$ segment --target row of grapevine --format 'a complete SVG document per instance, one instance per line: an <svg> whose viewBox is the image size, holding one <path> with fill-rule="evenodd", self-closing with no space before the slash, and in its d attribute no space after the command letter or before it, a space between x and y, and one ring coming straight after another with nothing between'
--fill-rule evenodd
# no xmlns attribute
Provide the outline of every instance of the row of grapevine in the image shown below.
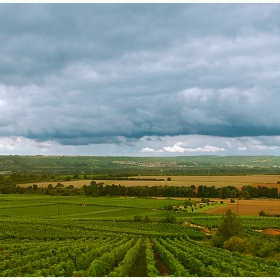
<svg viewBox="0 0 280 280"><path fill-rule="evenodd" d="M105 276L129 276L136 261L143 239L141 236L133 238L121 238L117 236L104 238L94 237L90 240L86 239L73 240L54 242L33 242L24 241L20 244L10 244L0 243L0 277L29 276L96 276L100 277ZM204 245L188 238L168 238L154 237L150 239L145 237L146 276L157 276L160 274L156 266L152 245L153 244L162 262L166 267L170 275L177 276L201 276L205 277L212 276L252 276L262 276L267 277L276 276L280 276L280 262L275 260L270 260L233 253L229 251Z"/></svg>
<svg viewBox="0 0 280 280"><path fill-rule="evenodd" d="M262 229L273 228L280 229L280 218L278 217L267 217L261 216L263 217L242 217L242 220L246 228L255 229Z"/></svg>
<svg viewBox="0 0 280 280"><path fill-rule="evenodd" d="M146 275L149 277L156 277L160 275L160 273L157 268L156 266L156 262L154 258L154 254L151 243L149 239L150 238L146 238L145 242L146 246L145 252L146 256Z"/></svg>
<svg viewBox="0 0 280 280"><path fill-rule="evenodd" d="M0 221L0 226L2 229L0 233L0 239L6 240L6 242L11 242L16 239L20 240L49 241L62 241L85 238L87 239L91 239L93 234L96 236L103 237L115 235L124 236L128 236L135 235L133 236L145 235L150 237L157 236L167 237L168 236L178 236L176 237L187 236L199 240L204 238L205 234L198 229L187 226L183 226L179 224L160 223L156 224L148 223L126 222L117 222L109 221L105 222L91 221L80 221L76 222L70 221L55 221L37 221L33 223L15 222Z"/></svg>
<svg viewBox="0 0 280 280"><path fill-rule="evenodd" d="M136 243L136 239L132 239L127 242L117 247L111 251L104 254L100 257L96 259L93 260L87 271L87 275L82 276L101 277L109 274L114 267L122 260L129 249Z"/></svg>
<svg viewBox="0 0 280 280"><path fill-rule="evenodd" d="M142 241L142 238L139 238L135 245L127 251L127 252L123 260L119 263L117 267L115 267L113 271L110 272L108 276L113 277L126 277L130 276L130 274L134 264L135 264Z"/></svg>
<svg viewBox="0 0 280 280"><path fill-rule="evenodd" d="M198 244L191 240L175 239L174 240L168 239L166 240L160 239L161 244L175 255L185 267L189 269L190 273L194 273L198 276L266 276L280 276L280 263L272 260L265 260L258 258L244 255L237 253L232 253L226 250L210 247L202 244ZM195 267L193 271L191 267Z"/></svg>
<svg viewBox="0 0 280 280"><path fill-rule="evenodd" d="M168 242L162 239L159 239L160 243L176 257L184 267L188 269L189 273L193 276L205 276L203 277L212 276L223 276L221 277L231 276L230 274L217 270L213 269L213 267L207 267L207 264L203 263L203 261L198 258L194 257L196 256L187 249L189 248L181 248L175 243L171 240L167 238Z"/></svg>
<svg viewBox="0 0 280 280"><path fill-rule="evenodd" d="M243 226L247 228L248 229L262 229L273 228L280 229L279 217L264 217L243 216L241 217ZM201 215L197 215L189 216L187 218L188 222L201 226L208 228L217 228L220 226L222 219L220 215L211 215L199 214Z"/></svg>
<svg viewBox="0 0 280 280"><path fill-rule="evenodd" d="M190 276L189 272L188 271L174 256L174 255L163 246L161 245L159 241L154 238L153 237L153 242L158 253L162 261L167 268L170 275L179 276Z"/></svg>
<svg viewBox="0 0 280 280"><path fill-rule="evenodd" d="M125 243L128 239L126 238L121 239L117 238L114 239L110 241L112 242L105 242L105 244L101 244L101 247L100 245L96 248L93 249L95 250L87 250L82 253L78 255L74 255L73 258L75 261L76 269L79 270L87 270L91 263L93 259L94 259L101 256L105 253L112 250L117 247Z"/></svg>
<svg viewBox="0 0 280 280"><path fill-rule="evenodd" d="M1 245L2 253L0 263L0 276L46 276L50 275L55 276L60 276L60 274L64 274L64 276L70 276L80 269L88 269L93 260L130 241L126 238L121 239L118 237L112 238L85 240L80 240L71 242L57 242L53 243L49 242L40 243L35 246L31 245L28 249L28 241L25 245L24 241L21 247L14 244ZM67 267L71 266L71 269L64 269L65 264Z"/></svg>

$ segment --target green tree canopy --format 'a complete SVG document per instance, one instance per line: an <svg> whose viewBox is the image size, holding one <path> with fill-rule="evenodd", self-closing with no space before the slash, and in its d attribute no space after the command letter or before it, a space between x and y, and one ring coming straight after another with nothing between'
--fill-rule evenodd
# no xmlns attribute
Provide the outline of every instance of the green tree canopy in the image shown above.
<svg viewBox="0 0 280 280"><path fill-rule="evenodd" d="M217 235L222 238L223 241L228 240L232 237L235 236L241 236L243 232L242 226L242 222L239 216L235 214L230 210L232 209L228 209L222 219L222 222L219 228L218 229Z"/></svg>

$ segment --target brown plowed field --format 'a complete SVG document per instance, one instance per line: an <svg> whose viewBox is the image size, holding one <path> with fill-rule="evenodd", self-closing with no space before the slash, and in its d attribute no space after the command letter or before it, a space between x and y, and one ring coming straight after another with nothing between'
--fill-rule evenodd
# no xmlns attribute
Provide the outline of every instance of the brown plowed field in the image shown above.
<svg viewBox="0 0 280 280"><path fill-rule="evenodd" d="M270 228L272 229L268 229L261 231L266 233L268 234L275 235L280 235L280 230L274 229Z"/></svg>
<svg viewBox="0 0 280 280"><path fill-rule="evenodd" d="M276 214L280 214L280 200L278 199L254 199L252 200L238 200L237 199L235 203L230 203L230 200L223 200L227 205L209 210L205 211L205 213L222 214L223 214L228 210L226 209L231 209L233 213L237 213L240 215L244 215L259 216L258 212L263 211L267 214L275 215Z"/></svg>

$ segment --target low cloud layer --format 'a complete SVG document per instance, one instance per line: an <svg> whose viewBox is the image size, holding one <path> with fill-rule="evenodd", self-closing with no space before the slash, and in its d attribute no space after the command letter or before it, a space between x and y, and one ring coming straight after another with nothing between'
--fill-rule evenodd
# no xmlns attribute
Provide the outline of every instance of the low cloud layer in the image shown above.
<svg viewBox="0 0 280 280"><path fill-rule="evenodd" d="M279 88L280 62L279 4L54 4L0 4L0 11L0 117L0 152L20 151L20 138L30 148L29 153L40 151L56 153L63 151L67 153L105 153L109 151L120 155L127 149L131 155L207 153L219 154L273 151L279 154L280 116L278 108L280 101ZM199 136L202 142L198 145L189 145L184 142L184 137L195 138ZM155 147L147 145L144 139L153 139ZM161 139L173 139L164 146ZM232 147L223 145L228 140Z"/></svg>

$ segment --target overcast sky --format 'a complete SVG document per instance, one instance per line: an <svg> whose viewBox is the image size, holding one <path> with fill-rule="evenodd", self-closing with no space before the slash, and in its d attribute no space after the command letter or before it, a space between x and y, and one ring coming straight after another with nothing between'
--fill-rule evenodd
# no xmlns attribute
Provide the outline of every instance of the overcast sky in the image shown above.
<svg viewBox="0 0 280 280"><path fill-rule="evenodd" d="M149 156L205 155L280 155L280 4L0 4L0 154L90 155Z"/></svg>

